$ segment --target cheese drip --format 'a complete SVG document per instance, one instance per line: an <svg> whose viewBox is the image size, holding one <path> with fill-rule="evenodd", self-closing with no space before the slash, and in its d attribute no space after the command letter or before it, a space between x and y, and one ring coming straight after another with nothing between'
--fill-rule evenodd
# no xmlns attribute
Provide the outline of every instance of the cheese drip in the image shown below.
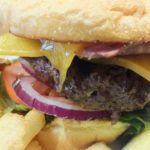
<svg viewBox="0 0 150 150"><path fill-rule="evenodd" d="M15 36L15 35L8 33L0 37L0 55L7 56L12 56L31 57L39 57L44 56L48 58L48 59L54 67L58 69L60 73L60 85L62 85L65 80L67 71L72 62L75 55L77 53L81 50L82 50L84 45L82 44L78 44L62 43L64 44L59 43L55 43L55 47L54 48L47 51L42 49L40 41L38 40L29 39Z"/></svg>
<svg viewBox="0 0 150 150"><path fill-rule="evenodd" d="M67 71L73 60L73 59L77 53L84 49L87 45L83 44L62 43L59 43L55 42L55 48L52 49L48 51L42 50L40 41L36 40L19 37L16 36L9 33L6 34L1 36L0 37L0 55L7 56L11 56L32 57L39 57L43 56L47 57L54 67L58 69L60 73L60 82L62 86L64 81L66 77ZM150 55L142 55L138 56L133 56L115 57L111 59L101 59L100 63L104 63L113 64L127 68L135 72L141 76L149 81L150 81Z"/></svg>
<svg viewBox="0 0 150 150"><path fill-rule="evenodd" d="M55 43L54 46L54 48L48 51L43 51L42 49L42 53L43 53L45 57L47 57L53 66L59 70L60 74L60 85L62 85L65 80L68 68L69 68L76 54L77 53L83 49L84 47L85 46L81 44L77 44L63 43L64 44L59 43Z"/></svg>

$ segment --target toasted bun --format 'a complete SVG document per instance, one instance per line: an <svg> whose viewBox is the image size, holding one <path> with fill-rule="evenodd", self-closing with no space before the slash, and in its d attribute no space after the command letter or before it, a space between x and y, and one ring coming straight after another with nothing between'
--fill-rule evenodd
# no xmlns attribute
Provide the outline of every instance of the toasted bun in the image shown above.
<svg viewBox="0 0 150 150"><path fill-rule="evenodd" d="M15 34L26 37L31 38L39 39L40 38L48 39L60 41L91 41L115 42L144 41L150 41L150 0L10 0L0 0L0 25L4 26L9 24L9 30Z"/></svg>

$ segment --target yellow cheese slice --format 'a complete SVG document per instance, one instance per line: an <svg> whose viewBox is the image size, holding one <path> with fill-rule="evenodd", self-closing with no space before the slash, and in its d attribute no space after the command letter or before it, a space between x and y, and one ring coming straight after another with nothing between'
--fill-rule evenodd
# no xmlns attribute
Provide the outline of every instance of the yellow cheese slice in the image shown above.
<svg viewBox="0 0 150 150"><path fill-rule="evenodd" d="M98 63L107 64L111 64L123 67L129 69L138 74L147 80L150 81L150 54L144 54L142 55L123 56L120 56L107 59L94 60L94 62Z"/></svg>
<svg viewBox="0 0 150 150"><path fill-rule="evenodd" d="M68 68L69 68L76 54L77 53L84 48L84 45L80 44L61 43L54 43L55 47L54 49L49 51L50 52L44 51L43 52L44 56L46 56L55 67L56 68L59 70L60 74L60 82L61 84L59 85L62 85L65 80Z"/></svg>
<svg viewBox="0 0 150 150"><path fill-rule="evenodd" d="M106 63L114 64L120 66L127 68L135 72L141 76L149 81L150 81L150 55L146 54L144 56L144 54L142 55L128 56L120 57L116 57L108 60L108 63L106 60Z"/></svg>
<svg viewBox="0 0 150 150"><path fill-rule="evenodd" d="M2 36L0 36L0 55L7 56L14 56L31 57L35 57L46 56L53 65L53 66L59 70L60 74L60 81L61 85L62 85L65 79L67 71L75 55L78 51L82 50L84 45L83 44L79 44L61 43L55 43L55 48L48 51L44 50L41 49L41 45L40 41L36 40L19 37L9 33L7 33Z"/></svg>
<svg viewBox="0 0 150 150"><path fill-rule="evenodd" d="M41 46L40 42L36 40L34 40L18 37L9 33L7 33L2 36L0 36L0 55L9 56L14 56L31 57L39 57L44 55L40 52Z"/></svg>
<svg viewBox="0 0 150 150"><path fill-rule="evenodd" d="M31 57L35 57L46 56L52 64L53 66L59 70L60 74L60 80L61 86L66 78L66 74L68 69L71 64L73 59L77 53L83 49L84 49L85 45L86 44L58 43L54 43L55 48L51 49L52 50L46 51L41 49L41 43L37 40L28 39L20 37L18 37L9 33L6 34L0 37L0 55L9 56L14 56ZM111 59L105 59L99 62L118 65L129 69L135 72L140 75L144 78L150 81L150 55L142 55L138 56L133 56L115 57Z"/></svg>

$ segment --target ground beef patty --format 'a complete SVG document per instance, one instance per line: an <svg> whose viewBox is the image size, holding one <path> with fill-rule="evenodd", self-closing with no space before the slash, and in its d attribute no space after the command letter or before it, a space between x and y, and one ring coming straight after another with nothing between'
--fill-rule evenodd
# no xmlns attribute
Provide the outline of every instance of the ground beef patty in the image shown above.
<svg viewBox="0 0 150 150"><path fill-rule="evenodd" d="M100 64L96 64L75 58L73 62L68 71L67 76L62 89L61 94L67 98L72 100L76 102L84 108L96 110L102 110L120 112L137 110L138 109L142 109L146 104L150 102L150 83L135 73L127 69L117 66ZM59 73L49 62L45 57L38 58L23 58L27 60L35 71L39 79L46 83L53 84L53 87L57 89L59 84Z"/></svg>

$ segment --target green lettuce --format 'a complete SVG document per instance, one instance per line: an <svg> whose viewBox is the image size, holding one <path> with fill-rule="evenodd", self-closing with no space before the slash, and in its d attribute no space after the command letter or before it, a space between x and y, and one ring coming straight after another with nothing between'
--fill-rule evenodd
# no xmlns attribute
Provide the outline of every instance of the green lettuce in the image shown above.
<svg viewBox="0 0 150 150"><path fill-rule="evenodd" d="M130 127L126 133L127 134L134 135L139 134L142 130L150 127L150 105L147 105L144 109L137 111L129 112L127 113L123 113L120 118L120 121L127 123L131 124L130 125Z"/></svg>
<svg viewBox="0 0 150 150"><path fill-rule="evenodd" d="M27 113L30 109L27 107L23 105L17 104L11 100L11 99L8 95L5 89L4 84L2 79L2 75L0 72L0 116L4 114L4 113L11 112Z"/></svg>

